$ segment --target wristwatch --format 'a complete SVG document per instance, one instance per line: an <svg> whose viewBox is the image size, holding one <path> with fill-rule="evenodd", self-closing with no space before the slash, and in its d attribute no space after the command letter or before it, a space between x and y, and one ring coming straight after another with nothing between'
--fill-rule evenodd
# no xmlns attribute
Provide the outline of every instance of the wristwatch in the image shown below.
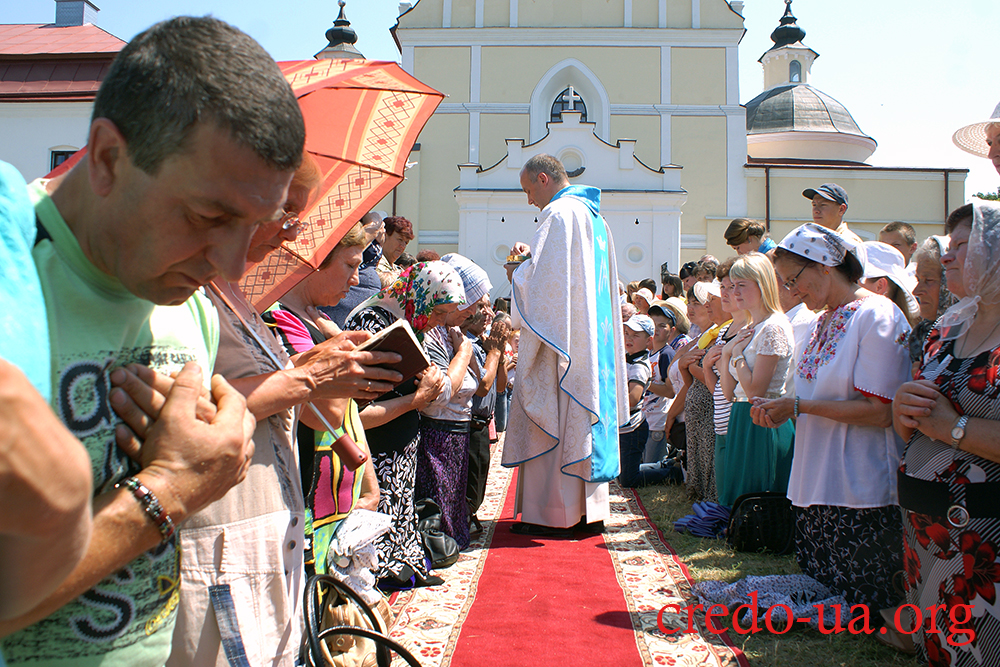
<svg viewBox="0 0 1000 667"><path fill-rule="evenodd" d="M965 428L969 418L970 417L964 415L960 416L951 430L951 446L956 449L958 449L961 441L965 436Z"/></svg>

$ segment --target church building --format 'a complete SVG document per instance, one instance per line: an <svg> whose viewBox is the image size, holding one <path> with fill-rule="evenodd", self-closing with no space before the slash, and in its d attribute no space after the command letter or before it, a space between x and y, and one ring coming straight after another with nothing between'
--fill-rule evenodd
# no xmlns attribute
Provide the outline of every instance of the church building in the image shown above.
<svg viewBox="0 0 1000 667"><path fill-rule="evenodd" d="M676 273L681 263L708 253L729 256L722 232L734 217L750 217L766 221L775 239L812 217L801 190L834 180L846 189L851 200L845 221L864 238L874 238L883 224L900 219L916 226L920 238L939 231L946 211L963 203L965 169L873 167L865 162L877 145L835 99L811 86L811 67L818 54L805 45L788 0L770 50L761 56L766 90L744 106L740 103L738 48L744 33L741 1L716 0L419 0L414 6L403 2L395 33L405 71L448 95L424 129L404 181L396 190L393 210L413 221L419 246L465 254L488 270L495 285L507 283L502 267L512 243L532 239L536 212L519 188L519 169L530 156L547 152L562 159L573 181L603 189L602 210L614 233L620 274L626 280L658 276L663 261Z"/></svg>

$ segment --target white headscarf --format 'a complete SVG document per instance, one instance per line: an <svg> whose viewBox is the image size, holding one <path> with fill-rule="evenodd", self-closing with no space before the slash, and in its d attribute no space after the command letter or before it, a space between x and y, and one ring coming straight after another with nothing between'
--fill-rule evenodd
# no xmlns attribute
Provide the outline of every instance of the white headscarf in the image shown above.
<svg viewBox="0 0 1000 667"><path fill-rule="evenodd" d="M973 212L972 229L968 243L966 257L962 272L963 281L967 296L963 298L942 316L938 324L942 340L954 340L961 336L973 322L981 301L991 305L1000 303L1000 204L972 198Z"/></svg>
<svg viewBox="0 0 1000 667"><path fill-rule="evenodd" d="M783 238L778 246L800 256L828 267L835 267L843 263L848 252L854 254L863 269L867 267L866 254L863 245L858 245L834 231L815 223L806 223L793 230Z"/></svg>

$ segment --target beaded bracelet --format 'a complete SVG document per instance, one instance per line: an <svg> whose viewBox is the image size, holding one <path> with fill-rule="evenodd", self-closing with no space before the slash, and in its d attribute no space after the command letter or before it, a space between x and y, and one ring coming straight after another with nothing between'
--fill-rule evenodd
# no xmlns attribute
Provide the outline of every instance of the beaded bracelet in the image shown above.
<svg viewBox="0 0 1000 667"><path fill-rule="evenodd" d="M796 420L799 416L799 404L800 398L796 395L794 402L793 415Z"/></svg>
<svg viewBox="0 0 1000 667"><path fill-rule="evenodd" d="M116 488L126 487L140 503L147 514L159 530L163 542L167 541L175 534L175 524L153 492L140 481L137 477L133 476L116 484Z"/></svg>

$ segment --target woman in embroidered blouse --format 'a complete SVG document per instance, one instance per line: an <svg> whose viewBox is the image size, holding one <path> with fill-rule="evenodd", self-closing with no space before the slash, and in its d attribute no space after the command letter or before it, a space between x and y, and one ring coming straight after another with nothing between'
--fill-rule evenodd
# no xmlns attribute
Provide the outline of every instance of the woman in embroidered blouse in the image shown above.
<svg viewBox="0 0 1000 667"><path fill-rule="evenodd" d="M738 333L724 348L717 366L725 371L720 380L725 395L733 403L729 419L728 434L716 451L715 467L719 504L730 505L744 493L767 492L786 493L791 468L794 428L790 419L774 430L754 424L750 416L750 400L757 398L773 399L782 397L794 347L794 334L789 320L781 310L775 273L770 261L760 253L750 252L737 260L730 270L736 307L750 312L752 324Z"/></svg>
<svg viewBox="0 0 1000 667"><path fill-rule="evenodd" d="M904 509L905 545L904 553L906 601L925 610L913 639L922 658L930 665L1000 665L1000 612L996 605L1000 583L1000 514L997 501L1000 484L1000 313L1000 205L975 200L950 214L946 228L951 235L949 251L940 258L947 274L947 288L961 300L940 318L928 335L918 380L904 384L895 395L893 413L895 429L908 442L899 471L899 503ZM932 617L926 610L933 605L940 605ZM958 626L976 633L961 633Z"/></svg>
<svg viewBox="0 0 1000 667"><path fill-rule="evenodd" d="M892 429L891 397L910 375L906 339L910 329L903 315L888 299L875 295L856 284L863 273L863 248L814 223L807 223L786 236L775 251L775 271L785 287L800 295L807 307L814 310L825 308L794 372L797 396L756 400L750 414L758 425L776 427L797 416L795 447L787 494L796 510L796 556L802 571L845 597L849 604L867 604L872 611L896 604L891 577L901 566L899 555L902 542L895 473L903 443Z"/></svg>

